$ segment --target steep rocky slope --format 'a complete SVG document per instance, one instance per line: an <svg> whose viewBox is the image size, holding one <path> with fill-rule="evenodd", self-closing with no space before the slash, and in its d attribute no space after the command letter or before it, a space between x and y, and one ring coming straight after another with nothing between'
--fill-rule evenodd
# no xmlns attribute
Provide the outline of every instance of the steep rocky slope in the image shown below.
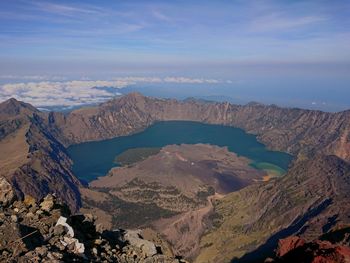
<svg viewBox="0 0 350 263"><path fill-rule="evenodd" d="M255 262L269 255L276 246L279 239L295 234L302 237L307 241L311 241L332 228L350 223L350 164L334 156L317 156L310 160L298 161L283 178L272 180L267 183L249 186L237 192L231 193L215 204L215 212L212 216L213 228L201 239L201 252L196 262L227 262L235 258L237 262Z"/></svg>
<svg viewBox="0 0 350 263"><path fill-rule="evenodd" d="M49 193L56 193L58 197L67 202L74 211L80 206L80 199L78 189L80 184L71 171L71 161L66 152L64 146L49 132L47 116L28 104L11 99L0 104L0 175L6 177L16 189L18 195L21 196L28 194L38 199Z"/></svg>
<svg viewBox="0 0 350 263"><path fill-rule="evenodd" d="M136 132L143 129L156 121L173 120L187 120L236 126L242 128L248 132L256 134L261 141L273 149L286 151L295 155L310 156L315 153L333 154L346 160L350 160L350 111L335 113L329 113L318 111L277 107L273 105L266 105L251 103L243 106L226 103L215 103L192 100L180 101L169 99L161 99L146 97L135 92L122 97L111 100L96 107L76 110L65 116L58 114L51 114L51 126L58 130L62 140L66 145L88 141L105 139Z"/></svg>
<svg viewBox="0 0 350 263"><path fill-rule="evenodd" d="M176 259L170 255L164 255L161 247L145 239L136 231L117 229L113 231L100 230L95 224L95 218L91 215L71 215L67 206L59 204L54 196L48 195L37 204L33 198L28 196L22 201L15 201L11 187L4 179L0 177L0 191L7 194L0 196L0 262L7 262L117 262L126 263L145 262L154 263L158 262L171 263L180 263L185 261Z"/></svg>

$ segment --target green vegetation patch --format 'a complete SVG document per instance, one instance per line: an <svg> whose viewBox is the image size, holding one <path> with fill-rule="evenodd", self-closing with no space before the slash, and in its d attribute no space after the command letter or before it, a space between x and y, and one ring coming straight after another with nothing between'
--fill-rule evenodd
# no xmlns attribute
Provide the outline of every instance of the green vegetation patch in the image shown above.
<svg viewBox="0 0 350 263"><path fill-rule="evenodd" d="M278 166L271 163L263 162L254 162L249 165L259 170L263 170L264 171L269 175L272 177L276 177L284 175L286 172L285 170Z"/></svg>
<svg viewBox="0 0 350 263"><path fill-rule="evenodd" d="M127 202L112 195L109 195L110 199L107 201L100 202L96 202L90 199L85 199L84 201L88 206L97 207L103 210L112 215L112 221L113 227L120 228L136 228L148 226L153 221L161 218L165 218L173 216L178 213L165 209L161 208L154 204L137 203Z"/></svg>
<svg viewBox="0 0 350 263"><path fill-rule="evenodd" d="M211 186L210 186L205 190L201 190L197 192L197 195L196 193L198 199L202 202L206 202L208 197L215 194L215 189Z"/></svg>
<svg viewBox="0 0 350 263"><path fill-rule="evenodd" d="M160 152L161 148L151 147L147 147L149 148L135 148L127 150L120 154L116 156L114 162L122 166L127 166L143 160L144 160L150 156L158 154Z"/></svg>

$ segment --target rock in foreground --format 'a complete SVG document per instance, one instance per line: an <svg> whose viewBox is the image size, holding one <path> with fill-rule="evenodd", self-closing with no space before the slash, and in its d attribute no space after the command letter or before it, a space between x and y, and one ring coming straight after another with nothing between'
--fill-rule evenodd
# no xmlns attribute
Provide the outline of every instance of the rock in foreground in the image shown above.
<svg viewBox="0 0 350 263"><path fill-rule="evenodd" d="M15 196L14 192L11 185L9 183L5 178L1 177L0 178L0 205L4 205L5 206L12 202L14 200Z"/></svg>
<svg viewBox="0 0 350 263"><path fill-rule="evenodd" d="M70 211L67 206L58 204L54 196L48 195L43 199L41 203L30 202L31 198L26 198L25 201L14 201L7 203L2 203L0 207L0 262L126 262L164 262L179 263L184 261L162 255L162 248L157 246L132 232L123 230L107 231L98 230L94 222L95 218L91 215L71 215Z"/></svg>

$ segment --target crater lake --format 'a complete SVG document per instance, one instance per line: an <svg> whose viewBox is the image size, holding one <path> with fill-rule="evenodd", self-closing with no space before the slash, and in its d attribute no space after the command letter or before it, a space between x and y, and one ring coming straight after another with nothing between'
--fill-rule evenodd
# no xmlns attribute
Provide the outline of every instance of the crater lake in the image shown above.
<svg viewBox="0 0 350 263"><path fill-rule="evenodd" d="M106 175L111 168L119 165L115 161L116 156L128 150L138 148L157 148L173 144L193 144L202 143L220 146L227 147L229 151L245 157L252 161L250 165L256 168L272 172L276 174L281 174L285 173L292 158L292 156L286 153L267 149L266 146L258 141L255 135L249 134L239 128L221 125L206 124L198 122L186 121L167 121L155 123L141 132L126 136L122 136L110 139L99 141L87 142L70 146L67 150L69 155L73 161L72 171L81 181L90 182L98 177Z"/></svg>

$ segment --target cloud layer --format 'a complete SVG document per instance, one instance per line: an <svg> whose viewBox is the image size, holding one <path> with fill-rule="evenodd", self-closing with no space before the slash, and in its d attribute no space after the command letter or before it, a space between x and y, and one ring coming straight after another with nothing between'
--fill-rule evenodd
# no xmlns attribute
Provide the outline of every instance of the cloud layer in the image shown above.
<svg viewBox="0 0 350 263"><path fill-rule="evenodd" d="M110 80L82 80L60 81L48 81L32 82L10 83L0 86L0 101L3 101L12 97L32 104L39 107L64 106L76 106L86 104L90 104L99 103L120 94L120 89L131 85L153 83L164 84L168 83L179 84L209 84L232 83L228 80L226 80L180 77L166 77L162 78L158 77L121 77Z"/></svg>

